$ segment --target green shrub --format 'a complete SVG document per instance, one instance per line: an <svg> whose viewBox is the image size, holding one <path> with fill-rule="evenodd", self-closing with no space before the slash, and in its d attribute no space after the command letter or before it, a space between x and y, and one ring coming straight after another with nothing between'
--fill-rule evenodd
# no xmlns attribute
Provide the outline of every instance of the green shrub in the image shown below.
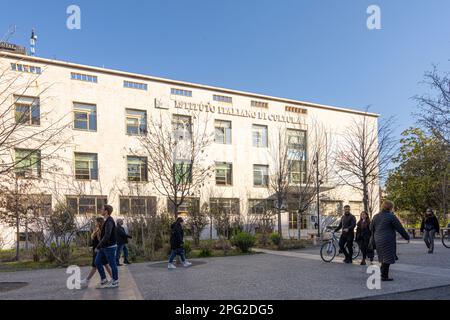
<svg viewBox="0 0 450 320"><path fill-rule="evenodd" d="M271 240L274 245L279 246L281 242L281 238L279 234L277 233L272 233L270 236L270 238Z"/></svg>
<svg viewBox="0 0 450 320"><path fill-rule="evenodd" d="M269 235L266 233L261 233L256 235L257 239L256 241L258 246L262 247L266 247L269 246L270 242Z"/></svg>
<svg viewBox="0 0 450 320"><path fill-rule="evenodd" d="M184 243L184 247L183 245L185 252L186 255L190 253L192 250L192 245L191 241L185 241Z"/></svg>
<svg viewBox="0 0 450 320"><path fill-rule="evenodd" d="M254 246L255 242L255 237L249 233L245 232L241 232L232 237L232 244L239 248L243 253L245 253L249 252L250 248Z"/></svg>
<svg viewBox="0 0 450 320"><path fill-rule="evenodd" d="M199 257L208 257L212 256L212 249L213 243L210 241L204 241L200 243L200 250Z"/></svg>

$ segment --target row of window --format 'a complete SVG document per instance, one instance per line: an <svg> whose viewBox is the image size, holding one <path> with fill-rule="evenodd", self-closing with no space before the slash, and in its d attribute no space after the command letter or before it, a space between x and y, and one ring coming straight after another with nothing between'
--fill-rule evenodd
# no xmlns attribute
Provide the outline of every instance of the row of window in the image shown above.
<svg viewBox="0 0 450 320"><path fill-rule="evenodd" d="M41 177L41 154L39 150L15 149L16 174L20 177L27 178L37 178ZM98 180L98 155L94 153L82 153L74 152L75 178L78 180ZM147 157L131 156L127 156L127 175L128 181L137 182L148 182L148 162ZM215 177L216 185L221 186L233 186L233 163L215 162ZM289 178L291 183L297 184L305 181L306 169L305 162L298 160L289 160ZM256 164L253 167L253 185L256 187L269 187L269 166ZM175 175L179 183L190 183L192 178L191 175L192 169L190 164L184 163L176 163L174 169Z"/></svg>
<svg viewBox="0 0 450 320"><path fill-rule="evenodd" d="M21 64L15 63L11 63L11 69L14 71L24 72L28 73L39 74L43 73L41 67L34 66Z"/></svg>
<svg viewBox="0 0 450 320"><path fill-rule="evenodd" d="M41 67L34 66L15 63L11 63L11 70L39 74L43 73ZM81 81L94 83L98 83L98 77L94 75L84 74L76 72L71 72L71 79ZM147 91L148 89L148 84L143 83L124 80L123 84L124 88L129 88L142 90ZM187 97L193 97L193 91L189 90L175 88L171 88L171 95L177 95ZM214 101L226 103L230 104L234 103L232 97L228 96L214 94L213 99ZM258 108L269 108L269 103L264 101L252 100L250 106ZM308 113L306 109L296 107L286 106L285 109L288 112L300 113L304 114Z"/></svg>
<svg viewBox="0 0 450 320"><path fill-rule="evenodd" d="M16 122L28 125L40 125L40 109L39 98L15 96L16 114ZM97 106L93 104L78 103L74 103L74 128L80 130L97 132ZM144 110L130 109L126 109L126 133L129 135L143 135L147 134L147 112ZM232 122L223 120L215 120L215 142L219 144L232 144ZM174 115L173 120L174 131L179 139L188 139L191 134L191 118L187 116ZM252 139L254 147L263 148L268 148L268 127L264 125L257 125L255 123L252 127ZM288 137L290 149L305 149L306 132L292 129L288 131Z"/></svg>

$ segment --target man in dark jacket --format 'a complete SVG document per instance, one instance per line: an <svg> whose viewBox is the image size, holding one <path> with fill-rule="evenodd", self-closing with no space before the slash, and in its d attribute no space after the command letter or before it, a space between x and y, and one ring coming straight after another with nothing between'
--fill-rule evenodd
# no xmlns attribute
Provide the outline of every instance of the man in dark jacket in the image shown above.
<svg viewBox="0 0 450 320"><path fill-rule="evenodd" d="M168 269L176 269L176 267L173 263L173 261L178 254L180 256L184 267L188 267L192 264L186 260L185 255L184 246L183 248L184 243L183 239L184 237L184 233L182 225L184 221L182 218L178 218L175 223L171 224L171 238L170 236L171 253L168 265Z"/></svg>
<svg viewBox="0 0 450 320"><path fill-rule="evenodd" d="M440 232L440 227L439 222L432 209L428 208L426 211L425 217L422 221L420 230L423 234L424 236L423 238L426 245L429 250L428 253L431 254L434 252L434 242L435 234Z"/></svg>
<svg viewBox="0 0 450 320"><path fill-rule="evenodd" d="M123 251L124 253L124 264L130 264L128 257L129 257L128 246L127 247L128 241L128 239L132 239L132 237L126 233L125 228L124 230L123 223L124 223L122 219L118 219L117 222L117 244L116 261L118 266L121 266L120 261L121 252Z"/></svg>
<svg viewBox="0 0 450 320"><path fill-rule="evenodd" d="M97 255L95 262L96 265L101 278L100 289L107 288L117 288L119 284L118 273L116 262L117 239L116 238L116 225L111 215L113 211L113 207L109 205L105 205L102 214L105 220L103 225L101 231L100 241L96 248ZM110 266L112 273L112 278L111 282L107 282L105 271L103 266L103 262L105 258Z"/></svg>
<svg viewBox="0 0 450 320"><path fill-rule="evenodd" d="M398 232L406 241L410 239L409 235L396 216L392 213L394 206L393 202L389 201L385 201L382 206L382 211L373 217L370 227L372 234L371 242L374 242L378 256L379 261L381 264L381 281L392 281L393 279L389 277L389 267L396 262L396 247L397 249L396 232Z"/></svg>
<svg viewBox="0 0 450 320"><path fill-rule="evenodd" d="M335 231L338 231L342 229L342 234L340 238L339 243L340 250L344 253L345 257L344 263L352 263L353 250L354 230L356 226L356 218L350 212L350 206L344 206L344 214L341 219L339 224Z"/></svg>

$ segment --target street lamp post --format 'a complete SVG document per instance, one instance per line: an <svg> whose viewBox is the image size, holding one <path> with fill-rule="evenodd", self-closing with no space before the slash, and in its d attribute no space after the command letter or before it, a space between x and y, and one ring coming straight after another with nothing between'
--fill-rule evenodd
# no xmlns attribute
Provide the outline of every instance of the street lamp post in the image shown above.
<svg viewBox="0 0 450 320"><path fill-rule="evenodd" d="M319 154L317 151L315 159L316 171L316 192L317 202L316 206L317 214L318 236L319 239L321 237L320 226L320 186L322 182L320 181L319 164Z"/></svg>

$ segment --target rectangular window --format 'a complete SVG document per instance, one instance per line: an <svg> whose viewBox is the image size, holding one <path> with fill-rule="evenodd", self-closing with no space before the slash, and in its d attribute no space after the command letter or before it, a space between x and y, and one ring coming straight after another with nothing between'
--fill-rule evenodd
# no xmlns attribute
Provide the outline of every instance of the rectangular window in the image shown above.
<svg viewBox="0 0 450 320"><path fill-rule="evenodd" d="M39 150L15 149L15 172L18 177L27 178L37 178L41 177L41 154Z"/></svg>
<svg viewBox="0 0 450 320"><path fill-rule="evenodd" d="M97 131L97 109L96 105L78 103L74 103L74 128L81 130L90 131Z"/></svg>
<svg viewBox="0 0 450 320"><path fill-rule="evenodd" d="M210 201L210 208L212 212L217 213L221 213L229 215L239 215L240 213L240 204L239 199L235 199L215 198L211 198Z"/></svg>
<svg viewBox="0 0 450 320"><path fill-rule="evenodd" d="M217 162L215 166L216 166L216 184L218 185L231 186L232 184L232 178L233 174L232 169L232 164L230 163L223 163Z"/></svg>
<svg viewBox="0 0 450 320"><path fill-rule="evenodd" d="M31 73L36 74L41 74L42 72L42 71L41 67L32 66L28 65L19 64L15 63L11 63L11 70L16 71Z"/></svg>
<svg viewBox="0 0 450 320"><path fill-rule="evenodd" d="M83 81L85 82L98 83L98 77L96 76L89 75L77 73L72 72L71 75L71 79L74 80Z"/></svg>
<svg viewBox="0 0 450 320"><path fill-rule="evenodd" d="M98 159L97 154L85 153L75 153L75 173L76 179L81 180L98 180Z"/></svg>
<svg viewBox="0 0 450 320"><path fill-rule="evenodd" d="M182 163L176 163L172 166L174 166L174 175L176 180L176 184L187 184L192 183L192 165L188 163L184 163L180 162Z"/></svg>
<svg viewBox="0 0 450 320"><path fill-rule="evenodd" d="M213 95L213 100L215 101L227 103L231 104L232 102L232 97L219 95Z"/></svg>
<svg viewBox="0 0 450 320"><path fill-rule="evenodd" d="M179 141L184 140L190 140L192 135L192 131L191 118L190 116L174 115L172 121L172 125L173 131L175 135L175 139Z"/></svg>
<svg viewBox="0 0 450 320"><path fill-rule="evenodd" d="M99 215L102 213L104 205L108 204L106 196L85 196L81 197L77 196L67 196L66 199L68 207L76 214L84 214Z"/></svg>
<svg viewBox="0 0 450 320"><path fill-rule="evenodd" d="M173 88L171 88L171 93L172 95L176 95L188 97L192 97L192 91L179 89Z"/></svg>
<svg viewBox="0 0 450 320"><path fill-rule="evenodd" d="M148 91L148 85L143 83L134 82L128 81L124 81L124 87L127 88L142 90Z"/></svg>
<svg viewBox="0 0 450 320"><path fill-rule="evenodd" d="M306 131L300 130L289 129L288 131L287 129L288 143L288 148L289 158L291 159L302 160L306 160Z"/></svg>
<svg viewBox="0 0 450 320"><path fill-rule="evenodd" d="M143 110L140 110L126 109L126 118L127 134L130 135L143 135L147 134L147 112Z"/></svg>
<svg viewBox="0 0 450 320"><path fill-rule="evenodd" d="M341 201L327 200L322 200L320 204L323 215L336 216L341 216L343 213L343 202Z"/></svg>
<svg viewBox="0 0 450 320"><path fill-rule="evenodd" d="M263 108L267 109L269 106L270 105L266 102L259 101L253 100L252 99L251 104L252 107Z"/></svg>
<svg viewBox="0 0 450 320"><path fill-rule="evenodd" d="M186 197L181 205L179 205L178 210L178 214L182 216L189 216L190 213L195 212L199 212L200 208L200 198ZM170 213L174 212L174 204L169 200L167 201L168 211Z"/></svg>
<svg viewBox="0 0 450 320"><path fill-rule="evenodd" d="M289 160L288 163L289 178L289 182L292 184L300 184L305 183L306 179L306 165L305 161L297 160Z"/></svg>
<svg viewBox="0 0 450 320"><path fill-rule="evenodd" d="M147 158L145 157L128 156L127 159L128 177L128 181L141 182L145 182L148 180L147 173Z"/></svg>
<svg viewBox="0 0 450 320"><path fill-rule="evenodd" d="M307 114L307 109L301 108L290 106L286 106L285 108L286 112L289 112L303 114Z"/></svg>
<svg viewBox="0 0 450 320"><path fill-rule="evenodd" d="M38 97L34 97L14 96L15 102L15 119L17 124L32 125L40 125L40 100Z"/></svg>
<svg viewBox="0 0 450 320"><path fill-rule="evenodd" d="M120 214L125 215L155 215L157 210L157 201L156 197L124 197L120 196Z"/></svg>
<svg viewBox="0 0 450 320"><path fill-rule="evenodd" d="M215 142L219 144L231 144L232 142L232 121L215 120Z"/></svg>
<svg viewBox="0 0 450 320"><path fill-rule="evenodd" d="M263 125L254 125L253 124L252 129L253 147L263 148L267 148L268 146L268 127Z"/></svg>
<svg viewBox="0 0 450 320"><path fill-rule="evenodd" d="M254 165L253 169L254 181L254 186L257 187L268 187L269 183L269 166L265 165Z"/></svg>
<svg viewBox="0 0 450 320"><path fill-rule="evenodd" d="M252 214L256 214L260 215L267 214L272 212L274 208L274 201L270 199L250 199L249 202L250 213Z"/></svg>
<svg viewBox="0 0 450 320"><path fill-rule="evenodd" d="M290 212L289 215L289 229L297 229L298 227L298 213L296 212Z"/></svg>

